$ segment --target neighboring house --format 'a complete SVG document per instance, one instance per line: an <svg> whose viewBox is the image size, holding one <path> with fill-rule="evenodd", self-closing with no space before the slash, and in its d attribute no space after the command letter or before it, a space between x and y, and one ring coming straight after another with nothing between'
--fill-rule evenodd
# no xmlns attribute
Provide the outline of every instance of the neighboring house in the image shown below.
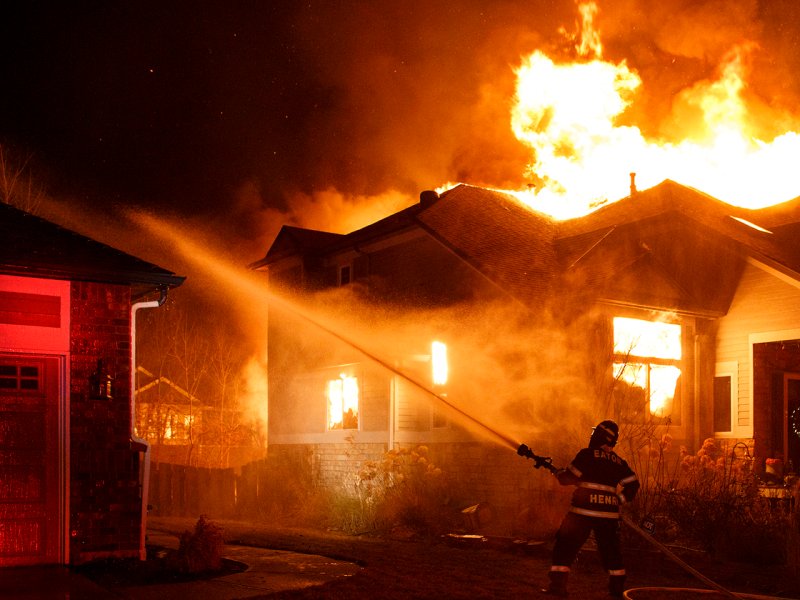
<svg viewBox="0 0 800 600"><path fill-rule="evenodd" d="M262 454L254 443L251 426L247 423L242 410L235 407L228 409L202 400L165 376L157 376L140 365L137 369L136 406L136 434L150 443L153 462L212 468L237 467L258 459Z"/></svg>
<svg viewBox="0 0 800 600"><path fill-rule="evenodd" d="M143 557L147 486L147 445L135 437L132 427L131 366L134 349L136 311L163 303L168 289L182 284L183 277L5 204L0 204L0 437L0 566L80 563L102 557Z"/></svg>
<svg viewBox="0 0 800 600"><path fill-rule="evenodd" d="M270 285L285 294L303 296L339 286L349 286L372 303L410 307L505 302L534 318L546 313L586 347L573 366L599 400L580 417L586 425L608 418L658 424L692 453L710 436L743 443L761 468L769 456L800 463L800 292L800 201L758 210L739 209L669 180L579 218L556 222L503 193L462 185L441 194L422 192L419 203L346 236L284 226L264 258L250 267L268 272ZM521 473L508 450L486 443L438 415L435 406L412 402L413 391L403 378L356 352L319 351L297 337L298 327L272 303L270 310L269 353L269 453L305 456L320 485L341 486L344 473L396 446L424 443L464 482L475 489L476 500L486 500L511 513L523 506L531 477ZM532 410L549 426L537 428L539 439L520 440L555 449L569 417L542 397L518 403L520 418ZM420 352L434 365L436 330L420 342ZM381 356L390 365L411 365L411 356ZM437 387L433 370L424 382L436 391Z"/></svg>
<svg viewBox="0 0 800 600"><path fill-rule="evenodd" d="M136 403L137 408L136 421L136 434L151 443L153 461L187 464L194 445L203 429L203 414L208 408L199 399L183 388L164 376L157 376L140 366L137 369ZM148 382L142 384L142 378Z"/></svg>

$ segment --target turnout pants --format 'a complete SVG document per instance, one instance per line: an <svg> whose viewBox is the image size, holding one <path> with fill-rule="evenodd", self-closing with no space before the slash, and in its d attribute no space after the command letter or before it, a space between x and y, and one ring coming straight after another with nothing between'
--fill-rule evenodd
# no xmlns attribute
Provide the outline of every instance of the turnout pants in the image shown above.
<svg viewBox="0 0 800 600"><path fill-rule="evenodd" d="M621 596L625 578L625 572L619 537L619 519L613 518L591 517L570 512L564 517L556 537L551 570L551 577L561 575L565 578L580 549L593 530L604 569L608 570L609 578L609 590L613 596Z"/></svg>

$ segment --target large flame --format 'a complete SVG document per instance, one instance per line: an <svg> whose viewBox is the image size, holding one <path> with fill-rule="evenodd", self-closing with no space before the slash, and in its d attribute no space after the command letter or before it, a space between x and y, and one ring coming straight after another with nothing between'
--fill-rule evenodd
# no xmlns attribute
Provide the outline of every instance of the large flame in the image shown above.
<svg viewBox="0 0 800 600"><path fill-rule="evenodd" d="M532 149L534 158L528 168L535 189L517 195L532 206L559 218L578 217L607 202L628 196L633 172L638 189L651 187L668 178L703 191L726 202L743 207L758 208L791 199L800 193L800 186L791 178L793 158L800 155L800 135L792 130L769 140L760 139L750 124L754 119L742 95L746 85L748 54L757 50L753 44L744 43L729 51L713 80L700 82L682 92L676 100L699 116L690 120L692 131L674 133L682 138L680 142L646 139L638 127L618 125L617 120L634 101L642 80L625 62L615 63L602 60L602 43L592 21L598 9L593 2L579 5L582 22L575 48L580 60L560 65L539 50L524 58L517 71L516 101L510 122L516 137Z"/></svg>

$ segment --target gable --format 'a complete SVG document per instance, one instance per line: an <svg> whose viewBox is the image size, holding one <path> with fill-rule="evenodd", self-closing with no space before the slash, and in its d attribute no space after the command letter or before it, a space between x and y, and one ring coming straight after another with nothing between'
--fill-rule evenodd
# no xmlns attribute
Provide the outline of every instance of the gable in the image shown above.
<svg viewBox="0 0 800 600"><path fill-rule="evenodd" d="M284 258L307 252L320 250L336 242L345 236L338 234L284 225L279 232L264 258L249 265L250 269L258 269Z"/></svg>
<svg viewBox="0 0 800 600"><path fill-rule="evenodd" d="M583 247L583 243L564 239L558 244L565 280L574 289L581 287L580 293L606 301L655 309L718 316L727 312L745 260L738 252L735 244L691 220L672 212L638 222L603 230L593 236L589 249L578 255L574 249Z"/></svg>

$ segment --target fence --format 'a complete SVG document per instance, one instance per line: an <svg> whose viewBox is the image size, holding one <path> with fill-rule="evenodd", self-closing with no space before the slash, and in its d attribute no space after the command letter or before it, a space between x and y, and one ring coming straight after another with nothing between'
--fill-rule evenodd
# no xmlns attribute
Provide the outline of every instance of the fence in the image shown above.
<svg viewBox="0 0 800 600"><path fill-rule="evenodd" d="M269 466L266 459L244 465L238 472L232 468L204 468L165 463L153 463L151 467L149 500L150 514L157 516L171 516L194 517L205 514L213 518L233 518L257 515L260 502L269 494L269 486L265 484L271 479Z"/></svg>
<svg viewBox="0 0 800 600"><path fill-rule="evenodd" d="M167 463L151 463L149 502L151 516L166 516L197 517L202 513L211 518L255 518L274 508L286 509L286 503L291 503L298 498L300 489L311 489L311 473L305 452L294 452L282 457L274 457L251 462L237 469L193 467Z"/></svg>

